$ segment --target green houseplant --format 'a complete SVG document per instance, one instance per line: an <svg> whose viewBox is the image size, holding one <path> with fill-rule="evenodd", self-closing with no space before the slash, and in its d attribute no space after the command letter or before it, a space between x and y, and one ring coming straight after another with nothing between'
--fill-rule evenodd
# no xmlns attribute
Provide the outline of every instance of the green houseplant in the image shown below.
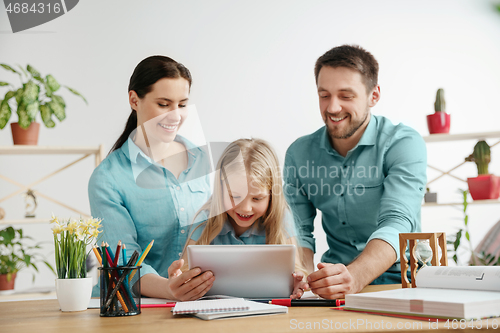
<svg viewBox="0 0 500 333"><path fill-rule="evenodd" d="M475 162L477 166L478 173L478 177L468 178L467 181L471 195L474 200L497 199L500 195L500 177L490 174L489 175L488 166L491 160L491 155L490 148L486 141L482 140L475 145L473 153L464 160Z"/></svg>
<svg viewBox="0 0 500 333"><path fill-rule="evenodd" d="M3 129L9 121L14 109L18 116L18 123L11 123L13 136L19 133L28 134L27 129L34 131L35 142L31 141L27 143L15 140L14 144L36 144L39 125L36 121L37 116L39 112L43 122L47 128L51 128L55 126L53 116L62 122L66 117L66 104L62 96L55 93L59 91L61 86L55 78L50 74L43 77L36 69L29 65L25 69L20 66L18 70L6 64L0 64L6 70L18 74L20 79L20 85L15 85L0 80L0 87L9 87L2 100L0 98L0 129ZM86 99L77 91L69 87L65 86L69 91L83 99L87 103Z"/></svg>
<svg viewBox="0 0 500 333"><path fill-rule="evenodd" d="M4 287L0 286L0 290L14 289L14 281L18 271L25 268L33 267L37 272L38 270L37 263L41 262L45 264L51 271L55 273L53 267L43 258L41 254L37 253L37 250L41 249L40 242L33 245L28 245L25 240L32 240L32 238L23 234L23 229L15 229L12 227L8 227L0 231L0 273L1 279L8 283L8 286ZM35 279L35 275L33 273L33 280Z"/></svg>

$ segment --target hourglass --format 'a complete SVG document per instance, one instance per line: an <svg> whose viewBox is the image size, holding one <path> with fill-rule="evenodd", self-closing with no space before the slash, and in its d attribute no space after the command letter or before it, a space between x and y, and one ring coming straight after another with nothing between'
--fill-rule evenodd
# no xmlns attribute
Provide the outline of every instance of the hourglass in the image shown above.
<svg viewBox="0 0 500 333"><path fill-rule="evenodd" d="M423 239L425 240L417 240L416 247L415 245L414 252L415 256L418 260L418 261L422 263L422 268L427 266L427 263L431 260L433 252L433 251L429 244L429 240L427 239Z"/></svg>
<svg viewBox="0 0 500 333"><path fill-rule="evenodd" d="M400 249L402 288L416 287L416 283L415 279L419 261L422 262L422 268L427 266L427 264L430 260L432 266L448 266L446 243L446 236L444 232L439 233L399 233ZM409 242L410 263L406 257L406 250ZM408 280L407 275L407 271L410 266L411 274L411 284ZM439 255L441 256L439 260Z"/></svg>

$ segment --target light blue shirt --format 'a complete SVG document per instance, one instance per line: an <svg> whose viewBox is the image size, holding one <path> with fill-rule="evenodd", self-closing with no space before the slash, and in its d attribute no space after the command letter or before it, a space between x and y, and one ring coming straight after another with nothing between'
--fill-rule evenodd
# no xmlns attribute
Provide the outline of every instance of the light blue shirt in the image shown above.
<svg viewBox="0 0 500 333"><path fill-rule="evenodd" d="M426 182L426 146L421 136L413 129L402 124L394 125L386 118L372 115L370 121L358 144L343 157L332 148L325 126L314 133L300 138L291 145L286 153L284 174L285 182L285 195L292 210L299 230L300 245L315 251L315 240L312 233L317 209L322 212L322 224L326 234L329 248L322 256L322 262L350 264L362 251L371 239L382 239L393 247L399 261L399 233L417 232L421 231L420 218L421 201L424 195ZM388 271L400 270L398 261Z"/></svg>
<svg viewBox="0 0 500 333"><path fill-rule="evenodd" d="M210 166L209 157L206 151L178 135L174 140L186 146L188 157L188 167L180 174L178 179L168 170L148 158L130 138L121 147L110 154L94 171L89 182L89 198L92 216L98 218L102 218L103 232L98 239L109 243L114 251L119 240L126 245L128 258L137 250L140 254L154 238L154 244L142 265L140 276L152 273L168 278L168 268L173 261L179 259L187 239L189 227L193 220L194 215L211 194L209 180ZM137 281L135 275L132 284ZM94 290L94 296L99 292Z"/></svg>
<svg viewBox="0 0 500 333"><path fill-rule="evenodd" d="M265 228L262 223L261 218L248 229L239 236L236 235L234 228L228 220L225 221L220 233L212 240L211 245L255 245L266 244L266 235ZM293 216L288 211L285 216L284 222L287 233L291 237L295 237L297 234L295 230ZM192 240L197 241L201 235L206 225L205 220L192 225L193 230L190 237ZM200 215L206 215L203 211Z"/></svg>

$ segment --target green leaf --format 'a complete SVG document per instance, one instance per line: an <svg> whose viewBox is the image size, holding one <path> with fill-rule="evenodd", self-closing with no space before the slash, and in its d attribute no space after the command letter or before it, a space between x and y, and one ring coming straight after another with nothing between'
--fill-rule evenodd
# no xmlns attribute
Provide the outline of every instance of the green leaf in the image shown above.
<svg viewBox="0 0 500 333"><path fill-rule="evenodd" d="M52 75L51 76L50 74L46 76L46 82L49 87L53 93L54 92L57 91L60 87L60 85L55 79Z"/></svg>
<svg viewBox="0 0 500 333"><path fill-rule="evenodd" d="M467 230L465 234L467 240L470 241L470 238L469 233Z"/></svg>
<svg viewBox="0 0 500 333"><path fill-rule="evenodd" d="M16 92L14 91L8 91L5 96L5 97L4 101L6 102L11 99L11 98L15 96Z"/></svg>
<svg viewBox="0 0 500 333"><path fill-rule="evenodd" d="M464 220L465 226L467 226L468 222L468 215L465 215Z"/></svg>
<svg viewBox="0 0 500 333"><path fill-rule="evenodd" d="M45 81L43 81L45 89L45 95L50 98L51 96L52 98L52 93L53 93L51 89Z"/></svg>
<svg viewBox="0 0 500 333"><path fill-rule="evenodd" d="M13 72L19 75L21 74L8 65L4 64L0 64L0 66L1 66L5 69Z"/></svg>
<svg viewBox="0 0 500 333"><path fill-rule="evenodd" d="M77 91L67 86L65 86L69 91L76 95L81 97L85 102L88 106L88 103L86 99L85 99L83 95L82 95Z"/></svg>
<svg viewBox="0 0 500 333"><path fill-rule="evenodd" d="M28 75L26 71L27 70L23 70L25 69L19 65L16 65L19 67L26 77L28 77Z"/></svg>
<svg viewBox="0 0 500 333"><path fill-rule="evenodd" d="M0 129L6 128L5 127L6 125L10 119L12 113L9 105L5 100L0 103Z"/></svg>
<svg viewBox="0 0 500 333"><path fill-rule="evenodd" d="M36 101L33 103L28 105L26 109L28 116L29 117L31 122L37 121L36 120L36 116L39 109L39 103L40 102Z"/></svg>
<svg viewBox="0 0 500 333"><path fill-rule="evenodd" d="M52 110L46 105L45 104L41 104L39 108L40 108L41 116L42 120L47 128L52 128L56 125L55 124L51 117L52 114Z"/></svg>
<svg viewBox="0 0 500 333"><path fill-rule="evenodd" d="M31 80L25 84L22 98L22 102L28 105L35 102L38 98L39 90L40 92L40 87L35 83Z"/></svg>
<svg viewBox="0 0 500 333"><path fill-rule="evenodd" d="M18 105L22 102L21 101L24 91L24 86L23 88L19 88L16 92L15 94L16 102Z"/></svg>
<svg viewBox="0 0 500 333"><path fill-rule="evenodd" d="M47 261L43 261L46 266L55 274L55 270L54 269Z"/></svg>
<svg viewBox="0 0 500 333"><path fill-rule="evenodd" d="M53 98L54 100L65 108L66 106L65 102L63 98L61 96L53 94L55 95L52 96L52 100Z"/></svg>
<svg viewBox="0 0 500 333"><path fill-rule="evenodd" d="M55 100L54 99L46 104L49 106L53 113L59 121L63 121L64 120L66 116L64 107Z"/></svg>
<svg viewBox="0 0 500 333"><path fill-rule="evenodd" d="M1 81L0 82L0 86L8 86L9 84L9 83Z"/></svg>
<svg viewBox="0 0 500 333"><path fill-rule="evenodd" d="M18 108L17 113L19 118L18 123L20 127L26 129L30 126L31 122L31 121L26 110L26 106L23 102Z"/></svg>
<svg viewBox="0 0 500 333"><path fill-rule="evenodd" d="M40 77L40 73L34 68L30 65L28 63L27 68L28 72L34 77Z"/></svg>

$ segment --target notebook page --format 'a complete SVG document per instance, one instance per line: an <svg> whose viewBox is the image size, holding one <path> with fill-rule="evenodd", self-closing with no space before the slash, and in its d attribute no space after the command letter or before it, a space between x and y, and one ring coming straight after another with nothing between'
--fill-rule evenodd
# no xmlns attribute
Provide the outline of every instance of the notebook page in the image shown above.
<svg viewBox="0 0 500 333"><path fill-rule="evenodd" d="M195 301L177 302L175 306L172 311L174 315L179 314L201 313L212 312L242 311L250 309L248 305L243 298L234 298L230 299L202 300Z"/></svg>

